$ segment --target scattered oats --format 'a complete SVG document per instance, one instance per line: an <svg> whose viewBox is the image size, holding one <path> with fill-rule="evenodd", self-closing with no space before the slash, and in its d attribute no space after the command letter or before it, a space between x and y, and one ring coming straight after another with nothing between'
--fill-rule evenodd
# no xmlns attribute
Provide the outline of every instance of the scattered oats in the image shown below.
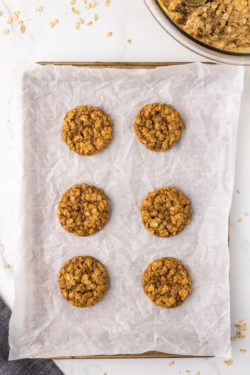
<svg viewBox="0 0 250 375"><path fill-rule="evenodd" d="M21 20L20 19L17 23L17 25L23 24L23 21Z"/></svg>
<svg viewBox="0 0 250 375"><path fill-rule="evenodd" d="M80 14L78 10L73 7L72 8L72 13L75 14L79 15Z"/></svg>
<svg viewBox="0 0 250 375"><path fill-rule="evenodd" d="M11 266L8 264L7 263L4 267L4 268L9 269Z"/></svg>
<svg viewBox="0 0 250 375"><path fill-rule="evenodd" d="M15 11L12 13L16 16L19 16L20 15L20 11Z"/></svg>
<svg viewBox="0 0 250 375"><path fill-rule="evenodd" d="M75 25L76 30L77 29L80 29L80 22L78 20Z"/></svg>
<svg viewBox="0 0 250 375"><path fill-rule="evenodd" d="M243 220L244 219L240 218L239 217L238 222L243 222Z"/></svg>
<svg viewBox="0 0 250 375"><path fill-rule="evenodd" d="M168 366L173 366L175 363L175 361L170 361L172 362L168 362Z"/></svg>
<svg viewBox="0 0 250 375"><path fill-rule="evenodd" d="M108 7L110 4L110 0L105 0L104 5Z"/></svg>
<svg viewBox="0 0 250 375"><path fill-rule="evenodd" d="M82 25L84 22L85 21L81 18L79 18L79 21Z"/></svg>
<svg viewBox="0 0 250 375"><path fill-rule="evenodd" d="M246 335L241 333L240 331L238 332L237 333L237 337L241 339L246 338Z"/></svg>
<svg viewBox="0 0 250 375"><path fill-rule="evenodd" d="M111 32L109 32L105 35L108 37L112 36L113 33Z"/></svg>
<svg viewBox="0 0 250 375"><path fill-rule="evenodd" d="M130 45L132 41L129 39L127 41Z"/></svg>
<svg viewBox="0 0 250 375"><path fill-rule="evenodd" d="M92 21L90 21L87 23L87 27L88 26L92 25Z"/></svg>
<svg viewBox="0 0 250 375"><path fill-rule="evenodd" d="M7 35L9 32L8 28L7 30L6 28L4 31L3 29L3 34Z"/></svg>
<svg viewBox="0 0 250 375"><path fill-rule="evenodd" d="M17 21L19 17L18 15L14 15L12 18L12 21Z"/></svg>
<svg viewBox="0 0 250 375"><path fill-rule="evenodd" d="M96 14L95 13L93 17L94 21L97 21L98 19L98 15Z"/></svg>
<svg viewBox="0 0 250 375"><path fill-rule="evenodd" d="M38 12L42 12L43 10L43 6L39 6L36 10Z"/></svg>
<svg viewBox="0 0 250 375"><path fill-rule="evenodd" d="M89 4L90 8L92 8L96 6L96 2L92 1L90 1Z"/></svg>
<svg viewBox="0 0 250 375"><path fill-rule="evenodd" d="M25 33L26 27L22 24L21 23L20 29L20 33Z"/></svg>
<svg viewBox="0 0 250 375"><path fill-rule="evenodd" d="M249 216L249 213L247 212L244 213L245 216Z"/></svg>
<svg viewBox="0 0 250 375"><path fill-rule="evenodd" d="M247 330L247 326L246 323L243 323L239 324L241 323L237 323L236 322L235 327L241 331L246 331Z"/></svg>
<svg viewBox="0 0 250 375"><path fill-rule="evenodd" d="M11 17L7 19L7 24L11 24L12 22L12 18Z"/></svg>
<svg viewBox="0 0 250 375"><path fill-rule="evenodd" d="M235 341L237 337L236 336L232 336L231 339L231 341Z"/></svg>
<svg viewBox="0 0 250 375"><path fill-rule="evenodd" d="M50 22L50 27L53 28L54 28L55 25L53 21Z"/></svg>
<svg viewBox="0 0 250 375"><path fill-rule="evenodd" d="M232 365L233 361L234 360L230 359L228 360L224 360L224 363L229 366Z"/></svg>
<svg viewBox="0 0 250 375"><path fill-rule="evenodd" d="M246 351L247 353L247 349L243 348L241 348L240 351L241 352L245 353Z"/></svg>
<svg viewBox="0 0 250 375"><path fill-rule="evenodd" d="M240 194L240 190L235 191L239 194Z"/></svg>
<svg viewBox="0 0 250 375"><path fill-rule="evenodd" d="M73 5L77 2L75 0L71 0L70 3L72 5Z"/></svg>
<svg viewBox="0 0 250 375"><path fill-rule="evenodd" d="M84 8L86 9L90 9L90 4L85 4Z"/></svg>
<svg viewBox="0 0 250 375"><path fill-rule="evenodd" d="M4 15L3 14L1 10L0 12L0 16Z"/></svg>

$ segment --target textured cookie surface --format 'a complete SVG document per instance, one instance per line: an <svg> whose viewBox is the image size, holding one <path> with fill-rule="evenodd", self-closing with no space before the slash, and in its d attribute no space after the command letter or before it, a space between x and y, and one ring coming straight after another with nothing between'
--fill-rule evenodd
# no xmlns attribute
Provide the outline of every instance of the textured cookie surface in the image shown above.
<svg viewBox="0 0 250 375"><path fill-rule="evenodd" d="M181 261L175 258L162 258L154 261L150 264L144 272L142 279L142 284L145 294L158 306L166 308L173 308L181 305L187 298L191 291L191 279L188 271L181 262Z"/></svg>
<svg viewBox="0 0 250 375"><path fill-rule="evenodd" d="M164 187L155 190L147 194L147 195L143 200L141 208L141 214L142 222L145 227L151 234L162 237L169 237L180 233L190 222L192 212L189 200L184 194L184 193L177 189L172 187Z"/></svg>
<svg viewBox="0 0 250 375"><path fill-rule="evenodd" d="M112 123L110 118L104 111L97 107L86 105L79 106L69 111L64 118L62 132L62 138L69 148L75 152L82 155L89 155L96 154L107 147L112 139Z"/></svg>
<svg viewBox="0 0 250 375"><path fill-rule="evenodd" d="M108 275L104 266L95 258L88 256L77 256L66 262L61 269L58 276L58 283L61 294L70 304L80 307L86 307L91 306L99 302L104 296L108 287Z"/></svg>
<svg viewBox="0 0 250 375"><path fill-rule="evenodd" d="M102 189L86 184L77 184L65 191L60 200L57 211L58 217L62 226L69 232L79 236L88 236L100 231L107 222L109 218L109 203Z"/></svg>
<svg viewBox="0 0 250 375"><path fill-rule="evenodd" d="M151 104L148 104L141 108L138 113L135 122L135 132L137 137L140 142L144 144L147 148L153 151L165 151L173 147L180 138L182 134L183 126L184 128L183 122L177 110L170 106L166 104L162 103L155 103Z"/></svg>

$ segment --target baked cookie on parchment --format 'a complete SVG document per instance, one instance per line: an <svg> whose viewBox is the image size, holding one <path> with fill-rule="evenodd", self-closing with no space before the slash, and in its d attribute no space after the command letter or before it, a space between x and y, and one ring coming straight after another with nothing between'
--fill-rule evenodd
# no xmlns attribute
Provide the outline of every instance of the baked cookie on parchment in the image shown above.
<svg viewBox="0 0 250 375"><path fill-rule="evenodd" d="M182 119L178 111L169 105L162 103L155 103L151 104L148 104L143 107L139 111L136 117L134 127L136 135L139 141L143 144L149 149L153 151L165 151L173 147L177 142L180 138L184 127Z"/></svg>
<svg viewBox="0 0 250 375"><path fill-rule="evenodd" d="M78 307L86 307L94 305L100 301L104 296L108 287L108 274L104 266L96 259L90 256L77 256L65 262L60 271L58 277L58 283L60 291L63 297L71 304Z"/></svg>
<svg viewBox="0 0 250 375"><path fill-rule="evenodd" d="M142 284L143 289L147 297L151 299L152 302L158 306L166 308L173 308L181 305L187 298L191 291L191 279L188 270L184 266L181 261L175 258L167 257L154 260L143 273Z"/></svg>
<svg viewBox="0 0 250 375"><path fill-rule="evenodd" d="M141 207L141 215L142 223L144 226L151 234L162 237L168 237L173 236L181 232L190 222L192 211L190 202L183 192L173 187L162 187L151 192L143 199Z"/></svg>
<svg viewBox="0 0 250 375"><path fill-rule="evenodd" d="M79 236L89 236L101 230L107 222L109 218L109 203L107 198L102 189L84 183L75 185L66 190L63 194L58 205L57 213L60 223L66 231Z"/></svg>
<svg viewBox="0 0 250 375"><path fill-rule="evenodd" d="M103 110L98 107L86 105L82 105L70 110L66 115L63 121L62 136L63 139L70 149L81 155L90 155L98 153L109 145L112 139L112 123L110 117Z"/></svg>

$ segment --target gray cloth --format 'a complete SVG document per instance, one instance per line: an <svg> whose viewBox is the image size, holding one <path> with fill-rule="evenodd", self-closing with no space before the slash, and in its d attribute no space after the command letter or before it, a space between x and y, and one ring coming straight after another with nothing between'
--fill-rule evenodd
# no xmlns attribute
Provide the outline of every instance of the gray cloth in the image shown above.
<svg viewBox="0 0 250 375"><path fill-rule="evenodd" d="M8 339L9 323L11 312L9 308L5 305L0 298L0 375L64 375L61 371L55 364L52 360L34 359L25 359L13 361L8 361L9 349Z"/></svg>

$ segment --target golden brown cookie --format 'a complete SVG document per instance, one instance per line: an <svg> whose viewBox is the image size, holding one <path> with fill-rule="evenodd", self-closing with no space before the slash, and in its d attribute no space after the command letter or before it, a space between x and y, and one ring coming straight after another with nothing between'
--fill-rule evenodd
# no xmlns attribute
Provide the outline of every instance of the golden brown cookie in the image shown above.
<svg viewBox="0 0 250 375"><path fill-rule="evenodd" d="M152 302L159 306L166 308L173 308L181 305L187 298L191 291L191 279L189 273L180 260L173 258L166 257L166 258L157 259L150 264L144 272L142 279L142 284L144 291L148 298L150 298Z"/></svg>
<svg viewBox="0 0 250 375"><path fill-rule="evenodd" d="M138 113L135 122L134 126L136 135L139 141L145 145L149 149L153 151L165 151L173 147L180 138L184 127L182 119L180 116L179 112L169 105L162 103L155 103L151 104L148 104L141 108Z"/></svg>
<svg viewBox="0 0 250 375"><path fill-rule="evenodd" d="M71 187L65 191L60 200L57 211L58 217L62 226L69 232L79 236L89 236L101 230L107 222L109 218L109 203L102 189L90 185L84 184L78 184Z"/></svg>
<svg viewBox="0 0 250 375"><path fill-rule="evenodd" d="M84 106L79 106L69 111L66 115L63 121L62 136L63 139L70 149L81 155L88 155L97 154L108 146L112 139L112 123L110 117L101 109L95 106L83 105Z"/></svg>
<svg viewBox="0 0 250 375"><path fill-rule="evenodd" d="M162 237L169 237L180 233L190 222L192 212L189 200L184 194L184 193L177 189L172 187L164 187L155 190L147 194L147 196L142 200L141 213L142 222L145 227L151 234Z"/></svg>
<svg viewBox="0 0 250 375"><path fill-rule="evenodd" d="M76 256L65 263L59 272L58 279L59 288L62 295L70 304L80 307L86 307L91 306L99 302L104 296L108 287L108 275L104 265L96 259L90 256Z"/></svg>

